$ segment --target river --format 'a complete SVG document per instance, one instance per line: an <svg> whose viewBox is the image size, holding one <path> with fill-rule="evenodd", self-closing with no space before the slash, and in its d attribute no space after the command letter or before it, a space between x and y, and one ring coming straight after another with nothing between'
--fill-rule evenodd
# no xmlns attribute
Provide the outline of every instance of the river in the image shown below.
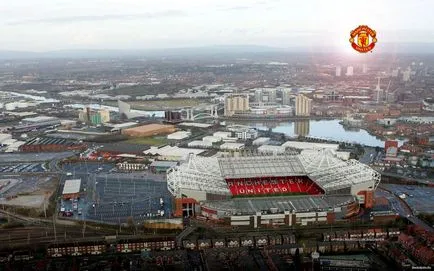
<svg viewBox="0 0 434 271"><path fill-rule="evenodd" d="M235 123L250 126L262 130L266 130L270 129L274 132L283 133L288 136L294 137L299 135L306 136L316 137L334 140L354 143L358 143L369 146L375 146L384 147L384 140L381 139L369 134L366 130L360 129L345 129L339 122L341 121L336 119L337 120L316 120L296 121L274 122L253 121L247 122L232 122L228 121L228 123ZM404 141L398 140L400 146Z"/></svg>

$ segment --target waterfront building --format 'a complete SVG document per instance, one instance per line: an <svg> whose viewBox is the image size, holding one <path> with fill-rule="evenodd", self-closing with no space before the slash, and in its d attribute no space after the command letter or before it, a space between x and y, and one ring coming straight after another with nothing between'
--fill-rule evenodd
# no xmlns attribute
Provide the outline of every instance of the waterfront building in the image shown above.
<svg viewBox="0 0 434 271"><path fill-rule="evenodd" d="M249 110L249 100L248 95L244 94L230 94L232 95L227 95L225 98L224 115L227 116L231 116L238 112L245 112Z"/></svg>
<svg viewBox="0 0 434 271"><path fill-rule="evenodd" d="M301 94L296 96L296 106L295 110L296 112L296 116L310 116L312 108L312 100L309 98Z"/></svg>

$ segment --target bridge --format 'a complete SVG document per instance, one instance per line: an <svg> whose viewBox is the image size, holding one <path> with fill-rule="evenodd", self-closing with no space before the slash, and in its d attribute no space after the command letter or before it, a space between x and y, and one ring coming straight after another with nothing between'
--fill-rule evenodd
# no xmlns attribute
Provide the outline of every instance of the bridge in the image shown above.
<svg viewBox="0 0 434 271"><path fill-rule="evenodd" d="M218 110L222 108L217 107L219 106L217 105L207 105L207 106L191 108L185 108L180 111L185 111L187 116L183 119L186 120L193 121L197 120L206 119L217 119L218 117ZM202 112L195 114L195 111L200 111L210 111L208 112Z"/></svg>

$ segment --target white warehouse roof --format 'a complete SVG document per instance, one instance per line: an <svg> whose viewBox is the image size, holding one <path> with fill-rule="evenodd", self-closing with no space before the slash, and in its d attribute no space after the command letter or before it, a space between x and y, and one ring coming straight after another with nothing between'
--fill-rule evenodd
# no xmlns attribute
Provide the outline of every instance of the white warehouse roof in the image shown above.
<svg viewBox="0 0 434 271"><path fill-rule="evenodd" d="M189 137L190 135L191 137L191 132L185 131L179 131L175 132L171 134L167 135L167 139L172 140L181 140Z"/></svg>
<svg viewBox="0 0 434 271"><path fill-rule="evenodd" d="M220 147L221 150L239 150L244 148L244 144L242 143L237 143L227 142L223 144Z"/></svg>
<svg viewBox="0 0 434 271"><path fill-rule="evenodd" d="M261 153L266 153L281 154L285 152L286 148L283 146L265 145L261 145L263 146L258 147L258 152Z"/></svg>
<svg viewBox="0 0 434 271"><path fill-rule="evenodd" d="M212 147L213 143L214 142L208 141L195 140L188 143L189 148L190 147L193 147L208 148Z"/></svg>
<svg viewBox="0 0 434 271"><path fill-rule="evenodd" d="M288 148L287 147L304 150L325 149L329 149L337 151L336 150L339 148L339 145L337 144L314 143L310 142L289 141L288 141L281 145L286 148Z"/></svg>
<svg viewBox="0 0 434 271"><path fill-rule="evenodd" d="M262 145L267 143L271 140L270 139L269 137L259 137L253 141L252 144L255 145Z"/></svg>
<svg viewBox="0 0 434 271"><path fill-rule="evenodd" d="M68 194L72 194L79 193L81 185L81 179L74 179L72 180L66 180L64 186L62 195Z"/></svg>
<svg viewBox="0 0 434 271"><path fill-rule="evenodd" d="M12 137L12 135L4 133L1 133L0 136L0 143L4 143L3 142L11 139Z"/></svg>

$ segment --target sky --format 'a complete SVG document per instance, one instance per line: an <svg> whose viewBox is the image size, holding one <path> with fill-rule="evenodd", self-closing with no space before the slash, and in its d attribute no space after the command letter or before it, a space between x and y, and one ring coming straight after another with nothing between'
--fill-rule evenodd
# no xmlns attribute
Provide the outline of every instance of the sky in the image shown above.
<svg viewBox="0 0 434 271"><path fill-rule="evenodd" d="M0 9L0 50L46 51L80 49L144 49L190 47L217 45L261 45L286 48L304 46L312 48L325 45L350 50L348 33L359 25L365 24L377 31L378 41L392 43L413 42L434 43L434 0L367 0L363 1L345 0L189 0L25 0L1 0Z"/></svg>

